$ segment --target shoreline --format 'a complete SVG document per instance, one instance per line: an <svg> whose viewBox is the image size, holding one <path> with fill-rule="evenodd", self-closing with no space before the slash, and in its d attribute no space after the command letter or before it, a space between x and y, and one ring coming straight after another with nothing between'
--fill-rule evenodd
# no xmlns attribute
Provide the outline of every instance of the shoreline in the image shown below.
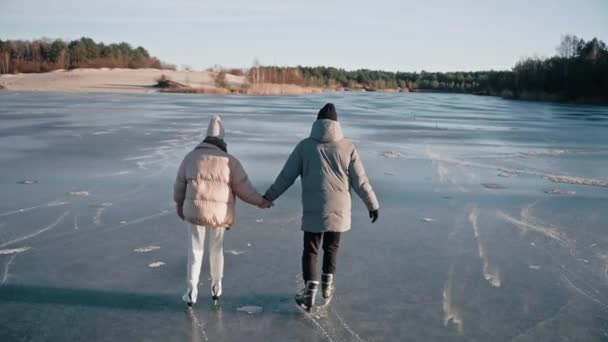
<svg viewBox="0 0 608 342"><path fill-rule="evenodd" d="M574 100L565 100L558 95L543 93L503 94L481 94L428 89L414 89L388 88L384 89L350 88L338 87L334 88L306 87L293 84L262 83L250 84L244 76L226 74L225 87L217 87L214 82L217 72L201 71L178 71L158 69L91 68L60 70L42 73L0 74L0 91L29 91L75 93L119 93L134 94L169 93L223 95L282 96L327 93L431 93L464 94L498 97L509 100L574 104L599 105L608 105L608 97L602 98L581 98ZM164 75L169 81L165 88L158 87L157 82Z"/></svg>

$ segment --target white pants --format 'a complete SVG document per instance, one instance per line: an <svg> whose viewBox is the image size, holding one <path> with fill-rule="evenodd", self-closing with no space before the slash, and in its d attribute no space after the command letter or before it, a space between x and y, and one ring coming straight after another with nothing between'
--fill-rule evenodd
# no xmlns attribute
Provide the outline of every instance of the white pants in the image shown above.
<svg viewBox="0 0 608 342"><path fill-rule="evenodd" d="M184 301L189 301L196 302L198 291L198 286L201 270L204 252L205 235L208 234L209 244L209 251L210 273L211 279L213 283L221 280L223 276L224 263L223 246L223 239L226 228L220 228L206 227L189 224L190 236L189 250L188 255L187 278L187 290L183 297Z"/></svg>

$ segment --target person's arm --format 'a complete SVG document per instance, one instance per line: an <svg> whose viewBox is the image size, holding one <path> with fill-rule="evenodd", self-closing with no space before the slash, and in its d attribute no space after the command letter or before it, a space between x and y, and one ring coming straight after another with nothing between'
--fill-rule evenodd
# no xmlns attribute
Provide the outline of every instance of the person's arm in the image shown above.
<svg viewBox="0 0 608 342"><path fill-rule="evenodd" d="M363 201L370 212L370 219L371 217L374 223L378 216L379 204L365 171L363 164L355 148L353 150L349 167L349 177L352 188Z"/></svg>
<svg viewBox="0 0 608 342"><path fill-rule="evenodd" d="M246 172L241 163L234 157L231 164L231 188L235 195L242 200L250 204L265 208L269 207L264 199L252 185Z"/></svg>
<svg viewBox="0 0 608 342"><path fill-rule="evenodd" d="M183 210L183 204L185 200L186 191L187 187L187 181L185 173L185 158L179 167L174 185L174 192L173 197L176 204L177 215L183 220L184 219Z"/></svg>
<svg viewBox="0 0 608 342"><path fill-rule="evenodd" d="M295 181L302 173L303 163L301 153L301 142L295 148L287 160L282 170L277 177L273 185L265 192L264 198L272 202L273 202L285 192Z"/></svg>

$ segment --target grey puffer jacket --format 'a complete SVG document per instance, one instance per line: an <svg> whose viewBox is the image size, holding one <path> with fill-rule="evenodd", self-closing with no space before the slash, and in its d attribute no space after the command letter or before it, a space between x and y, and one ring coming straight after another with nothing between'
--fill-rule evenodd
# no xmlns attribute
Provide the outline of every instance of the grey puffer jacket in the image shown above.
<svg viewBox="0 0 608 342"><path fill-rule="evenodd" d="M303 213L302 220L302 230L309 232L345 232L351 228L351 188L357 193L370 211L379 209L379 205L375 194L365 172L362 162L353 143L344 138L340 125L337 121L324 119L315 121L309 138L302 140L294 149L274 183L268 190L264 196L273 202L280 196L301 176Z"/></svg>

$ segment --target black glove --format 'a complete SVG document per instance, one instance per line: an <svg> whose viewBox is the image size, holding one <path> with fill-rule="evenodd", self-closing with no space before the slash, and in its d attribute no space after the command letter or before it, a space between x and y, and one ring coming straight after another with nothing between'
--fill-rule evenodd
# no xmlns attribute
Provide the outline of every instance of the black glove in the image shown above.
<svg viewBox="0 0 608 342"><path fill-rule="evenodd" d="M377 220L379 216L379 210L372 210L374 211L369 211L369 216L372 220L372 223L375 223Z"/></svg>

